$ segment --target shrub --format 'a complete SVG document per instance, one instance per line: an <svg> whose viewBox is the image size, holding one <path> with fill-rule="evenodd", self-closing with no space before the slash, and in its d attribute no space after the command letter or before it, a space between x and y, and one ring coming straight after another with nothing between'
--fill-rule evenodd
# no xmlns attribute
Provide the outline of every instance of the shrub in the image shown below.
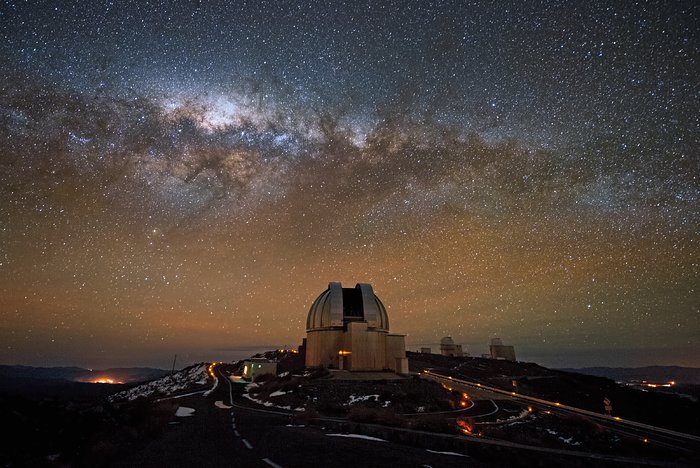
<svg viewBox="0 0 700 468"><path fill-rule="evenodd" d="M324 377L329 375L330 373L327 369L321 366L317 367L315 367L309 368L310 375L310 379L314 379Z"/></svg>
<svg viewBox="0 0 700 468"><path fill-rule="evenodd" d="M275 378L276 377L275 375L270 373L266 373L266 374L259 375L255 377L254 382L257 383L262 383Z"/></svg>
<svg viewBox="0 0 700 468"><path fill-rule="evenodd" d="M447 420L444 416L438 415L430 415L417 418L411 421L410 427L413 429L431 432L444 433L453 434L457 432L454 425Z"/></svg>
<svg viewBox="0 0 700 468"><path fill-rule="evenodd" d="M308 426L316 422L320 414L314 409L310 407L306 407L304 411L292 415L291 420L292 424L302 424Z"/></svg>
<svg viewBox="0 0 700 468"><path fill-rule="evenodd" d="M403 419L393 411L383 408L372 408L362 405L354 405L348 413L348 417L349 421L372 423L388 426L397 427L403 427L404 423Z"/></svg>
<svg viewBox="0 0 700 468"><path fill-rule="evenodd" d="M345 409L343 406L332 399L327 397L320 398L315 407L321 412L325 414L334 415L339 415L344 413Z"/></svg>

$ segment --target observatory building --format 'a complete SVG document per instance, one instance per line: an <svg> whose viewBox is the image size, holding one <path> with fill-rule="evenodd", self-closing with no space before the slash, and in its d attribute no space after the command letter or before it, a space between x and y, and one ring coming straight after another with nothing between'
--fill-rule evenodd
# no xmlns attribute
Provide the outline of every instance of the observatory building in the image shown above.
<svg viewBox="0 0 700 468"><path fill-rule="evenodd" d="M440 342L440 351L443 356L458 357L464 356L462 345L456 345L451 337L447 336L442 338Z"/></svg>
<svg viewBox="0 0 700 468"><path fill-rule="evenodd" d="M306 367L319 366L356 371L373 371L390 370L400 373L408 373L408 365L405 353L405 335L390 334L388 318L385 307L375 294L370 284L358 284L353 288L343 288L340 282L331 282L328 287L313 303L309 311L307 321L307 337L305 345Z"/></svg>
<svg viewBox="0 0 700 468"><path fill-rule="evenodd" d="M493 359L505 360L512 361L516 361L514 346L508 345L504 345L500 338L492 338L490 344L490 357Z"/></svg>

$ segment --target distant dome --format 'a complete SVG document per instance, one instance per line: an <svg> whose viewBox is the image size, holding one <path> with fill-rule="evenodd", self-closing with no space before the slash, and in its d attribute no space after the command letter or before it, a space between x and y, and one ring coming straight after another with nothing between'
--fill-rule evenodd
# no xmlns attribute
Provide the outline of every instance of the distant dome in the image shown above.
<svg viewBox="0 0 700 468"><path fill-rule="evenodd" d="M454 345L454 342L452 338L448 336L447 337L443 337L440 341L440 344L443 345Z"/></svg>
<svg viewBox="0 0 700 468"><path fill-rule="evenodd" d="M326 290L319 295L310 308L307 319L307 331L326 329L342 328L352 321L366 321L368 327L380 331L389 331L389 324L386 309L380 300L374 293L371 284L358 284L353 288L343 288L340 282L331 282Z"/></svg>

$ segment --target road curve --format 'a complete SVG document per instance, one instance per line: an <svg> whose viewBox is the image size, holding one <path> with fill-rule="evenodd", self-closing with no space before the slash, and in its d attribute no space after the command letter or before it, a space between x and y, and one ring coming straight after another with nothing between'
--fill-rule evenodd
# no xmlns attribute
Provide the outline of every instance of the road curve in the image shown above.
<svg viewBox="0 0 700 468"><path fill-rule="evenodd" d="M464 443L466 448L469 444L477 444L502 447L533 452L537 452L542 454L570 456L605 462L623 463L641 466L678 466L658 461L578 451L531 446L502 440L445 434L439 434L403 428L392 428L389 430L399 433L411 433L428 435L432 437L438 437L460 441ZM228 377L221 373L222 377L226 379L229 385L229 404L236 409L263 415L289 416L294 412L280 409L276 410L258 408L237 404L233 398L233 385ZM370 429L374 428L386 431L386 427L370 424L355 424L359 429L363 426ZM318 421L339 422L347 421L342 418L318 417Z"/></svg>
<svg viewBox="0 0 700 468"><path fill-rule="evenodd" d="M537 404L558 412L567 412L581 414L616 428L627 435L640 436L640 434L627 432L631 429L645 431L641 433L658 437L662 436L666 441L676 441L673 445L661 442L658 444L688 451L695 451L700 444L700 437L638 422L628 420L617 417L613 417L562 404L558 402L553 402L513 392L500 389L479 383L465 380L447 375L441 374L427 370L420 373L421 377L443 383L455 383L476 389L486 390L526 404Z"/></svg>

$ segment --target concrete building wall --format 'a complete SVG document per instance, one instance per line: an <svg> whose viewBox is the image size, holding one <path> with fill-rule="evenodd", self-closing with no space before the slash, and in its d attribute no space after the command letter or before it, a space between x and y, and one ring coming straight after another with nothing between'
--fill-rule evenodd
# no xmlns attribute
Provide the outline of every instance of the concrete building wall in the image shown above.
<svg viewBox="0 0 700 468"><path fill-rule="evenodd" d="M409 371L408 363L408 359L404 357L405 358L396 358L395 361L395 366L394 370L397 374L401 374L408 375Z"/></svg>
<svg viewBox="0 0 700 468"><path fill-rule="evenodd" d="M340 330L316 330L307 332L306 353L306 367L314 367L318 366L338 368L339 364L339 351L344 350L345 342L344 332L341 328Z"/></svg>
<svg viewBox="0 0 700 468"><path fill-rule="evenodd" d="M384 367L399 372L397 365L397 359L406 359L405 348L405 335L389 334L386 338L386 361Z"/></svg>
<svg viewBox="0 0 700 468"><path fill-rule="evenodd" d="M368 324L365 322L350 322L347 327L346 342L347 350L351 352L348 369L353 370L379 370L383 369L386 361L386 332L372 330L368 330Z"/></svg>
<svg viewBox="0 0 700 468"><path fill-rule="evenodd" d="M389 369L399 372L397 365L402 366L404 364L397 364L397 359L406 359L405 350L405 335L390 335L383 331L368 329L368 323L364 322L349 322L346 330L318 330L308 332L306 343L306 367L318 366L338 368L349 370L378 370ZM344 355L340 356L341 350Z"/></svg>

